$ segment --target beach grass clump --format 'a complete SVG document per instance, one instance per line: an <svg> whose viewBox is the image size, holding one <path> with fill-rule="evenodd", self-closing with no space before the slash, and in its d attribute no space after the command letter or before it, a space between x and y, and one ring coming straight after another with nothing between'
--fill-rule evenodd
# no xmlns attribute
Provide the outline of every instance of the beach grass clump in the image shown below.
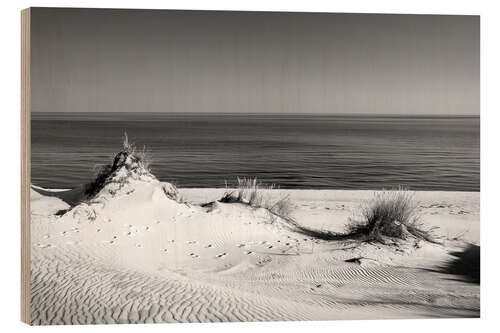
<svg viewBox="0 0 500 333"><path fill-rule="evenodd" d="M106 164L100 167L94 180L85 186L85 194L88 199L96 195L107 183L116 183L122 188L127 182L129 177L135 174L143 175L150 172L150 159L145 149L137 150L134 144L130 142L126 133L124 133L122 150L118 153L115 156L112 164ZM118 175L118 170L121 170L122 174Z"/></svg>
<svg viewBox="0 0 500 333"><path fill-rule="evenodd" d="M261 190L265 187L257 181L257 178L239 178L238 176L237 181L236 190L226 190L223 196L218 202L231 203L244 203L249 205L253 207L261 207L264 200L263 195ZM273 186L266 188L273 188Z"/></svg>
<svg viewBox="0 0 500 333"><path fill-rule="evenodd" d="M420 221L420 217L416 210L417 205L414 199L414 193L400 186L397 190L376 192L374 198L370 203L362 207L360 220L351 219L347 227L347 235L360 237L366 241L386 244L388 240L405 240L411 237L432 242L438 242L432 231L436 228L425 229Z"/></svg>
<svg viewBox="0 0 500 333"><path fill-rule="evenodd" d="M289 195L282 196L278 198L275 198L262 190L269 190L276 189L276 185L266 185L261 183L255 178L239 178L238 176L237 181L236 189L232 190L227 190L218 201L225 203L239 203L246 204L254 208L265 208L270 214L271 223L275 221L277 217L285 219L289 219L294 207L290 199Z"/></svg>
<svg viewBox="0 0 500 333"><path fill-rule="evenodd" d="M147 151L145 145L140 151L135 145L135 144L129 141L127 133L125 131L123 139L123 147L122 152L131 157L132 161L136 166L148 171L149 172L151 171L150 168L152 158L151 157L149 152Z"/></svg>

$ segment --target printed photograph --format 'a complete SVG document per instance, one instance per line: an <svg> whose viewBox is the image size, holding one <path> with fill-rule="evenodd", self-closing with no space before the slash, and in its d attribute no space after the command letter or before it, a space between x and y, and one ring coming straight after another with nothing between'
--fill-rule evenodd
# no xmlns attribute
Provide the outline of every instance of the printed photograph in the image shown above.
<svg viewBox="0 0 500 333"><path fill-rule="evenodd" d="M29 323L36 325L286 321L480 317L480 16L273 12L30 8L31 133L30 228Z"/></svg>

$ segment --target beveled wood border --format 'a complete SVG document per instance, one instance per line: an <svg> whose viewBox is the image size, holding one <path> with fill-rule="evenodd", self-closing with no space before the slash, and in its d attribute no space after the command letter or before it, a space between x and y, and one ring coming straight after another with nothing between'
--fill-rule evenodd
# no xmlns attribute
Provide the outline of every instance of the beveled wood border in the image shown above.
<svg viewBox="0 0 500 333"><path fill-rule="evenodd" d="M30 325L30 282L31 278L30 269L30 252L31 248L30 237L30 198L31 162L30 155L31 137L30 133L31 117L31 94L30 77L31 51L30 47L31 27L31 10L28 8L21 11L21 321Z"/></svg>

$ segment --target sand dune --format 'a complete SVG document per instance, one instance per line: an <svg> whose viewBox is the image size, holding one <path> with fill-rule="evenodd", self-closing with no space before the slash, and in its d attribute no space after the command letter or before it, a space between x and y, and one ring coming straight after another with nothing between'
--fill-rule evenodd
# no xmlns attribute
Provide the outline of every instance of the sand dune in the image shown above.
<svg viewBox="0 0 500 333"><path fill-rule="evenodd" d="M197 204L219 199L222 189L180 189L187 202L180 201L177 191L171 184L161 182L148 173L128 176L126 181L109 182L92 198L71 206L75 201L74 193L37 188L32 188L32 287L31 304L33 324L62 324L292 320L445 317L479 317L479 284L461 278L453 271L439 269L457 259L452 254L463 249L470 243L479 244L479 193L418 192L417 197L424 223L439 226L444 244L432 244L421 241L397 247L322 241L300 234L281 219L271 225L266 209L255 209L243 204L216 203L206 208ZM367 191L303 191L270 190L269 195L279 196L285 191L291 196L295 206L294 218L302 224L341 232L348 217L355 213L360 203L372 194ZM119 169L115 181L122 176Z"/></svg>

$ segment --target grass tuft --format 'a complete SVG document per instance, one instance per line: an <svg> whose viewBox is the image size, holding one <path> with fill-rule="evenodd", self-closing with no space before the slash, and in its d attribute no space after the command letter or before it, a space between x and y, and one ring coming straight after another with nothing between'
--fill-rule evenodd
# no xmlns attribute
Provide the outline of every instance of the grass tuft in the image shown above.
<svg viewBox="0 0 500 333"><path fill-rule="evenodd" d="M112 164L103 165L99 170L93 182L86 185L85 190L85 194L87 198L91 198L97 194L103 187L111 181L117 170L123 167L126 169L126 174L129 175L135 172L140 174L150 172L150 158L144 147L141 151L137 150L134 144L129 141L126 131L123 138L123 149L117 154L115 156ZM127 181L127 177L121 177L112 181L119 184L121 189Z"/></svg>
<svg viewBox="0 0 500 333"><path fill-rule="evenodd" d="M349 223L346 227L347 231L347 235L360 237L366 241L375 242L386 244L388 239L397 240L404 240L412 237L436 243L437 239L433 234L433 229L424 229L419 216L416 211L417 206L414 199L414 193L402 187L394 191L387 191L377 192L371 202L362 208L361 215L361 220L357 220L351 219Z"/></svg>
<svg viewBox="0 0 500 333"><path fill-rule="evenodd" d="M268 210L270 218L270 222L274 223L278 217L287 220L291 220L290 216L293 210L293 205L288 195L281 197L277 199L273 199L270 195L266 195L262 190L271 190L277 188L273 185L265 185L257 181L257 178L237 178L237 185L235 190L227 190L222 197L217 201L225 203L241 203L246 204L254 208L263 208Z"/></svg>

